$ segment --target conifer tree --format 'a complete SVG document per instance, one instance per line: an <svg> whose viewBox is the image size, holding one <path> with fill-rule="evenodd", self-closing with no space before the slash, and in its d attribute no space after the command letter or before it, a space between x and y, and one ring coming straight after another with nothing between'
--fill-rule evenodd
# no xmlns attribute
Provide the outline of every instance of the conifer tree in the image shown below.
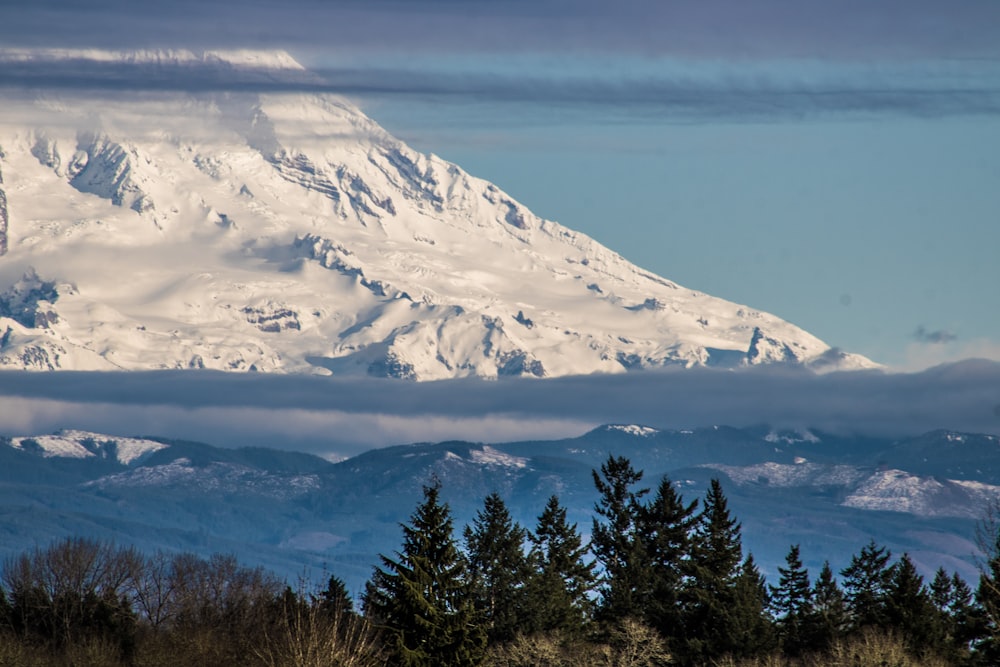
<svg viewBox="0 0 1000 667"><path fill-rule="evenodd" d="M937 610L941 613L946 615L949 614L949 610L952 594L952 580L942 565L936 572L929 589L932 602Z"/></svg>
<svg viewBox="0 0 1000 667"><path fill-rule="evenodd" d="M691 560L691 539L696 520L697 499L686 505L669 478L664 475L654 497L640 512L640 534L650 567L650 590L645 610L647 623L656 630L670 643L675 643L684 634L679 604L682 590L686 584Z"/></svg>
<svg viewBox="0 0 1000 667"><path fill-rule="evenodd" d="M325 616L332 618L353 613L353 602L343 580L336 576L331 575L328 580L327 587L314 597L314 603Z"/></svg>
<svg viewBox="0 0 1000 667"><path fill-rule="evenodd" d="M538 519L534 533L529 535L532 546L529 558L533 571L528 583L528 601L530 629L536 632L558 630L570 635L580 635L591 613L592 605L589 595L595 585L594 562L584 562L587 551L576 525L568 523L566 509L560 505L558 496L552 495Z"/></svg>
<svg viewBox="0 0 1000 667"><path fill-rule="evenodd" d="M967 656L969 644L974 637L975 614L972 603L972 591L963 579L956 573L949 575L943 567L939 567L929 588L930 599L935 611L937 622L938 653L954 662L960 662Z"/></svg>
<svg viewBox="0 0 1000 667"><path fill-rule="evenodd" d="M719 656L740 650L729 615L736 604L735 595L736 583L741 571L742 554L741 525L730 514L727 501L718 479L713 479L703 501L694 536L691 565L692 585L685 590L683 602L686 640L681 650L690 662L707 663Z"/></svg>
<svg viewBox="0 0 1000 667"><path fill-rule="evenodd" d="M627 458L610 456L602 466L600 473L592 471L594 483L600 496L595 506L598 517L593 518L592 550L603 569L599 612L601 619L620 620L630 617L642 618L650 587L649 563L640 532L641 499L649 489L633 489L641 481L643 473L635 470Z"/></svg>
<svg viewBox="0 0 1000 667"><path fill-rule="evenodd" d="M784 652L793 655L799 655L808 643L808 633L809 617L812 612L812 591L807 570L800 559L800 548L797 544L791 546L785 560L786 567L778 567L779 579L778 586L770 586L771 608L775 615L779 638Z"/></svg>
<svg viewBox="0 0 1000 667"><path fill-rule="evenodd" d="M495 491L485 498L483 509L478 512L471 525L465 528L464 534L469 563L474 603L485 623L489 641L508 641L524 628L527 618L524 612L525 584L528 574L528 562L523 550L526 532L520 525L513 521L503 499Z"/></svg>
<svg viewBox="0 0 1000 667"><path fill-rule="evenodd" d="M394 559L380 554L382 566L375 568L365 596L365 612L390 635L395 664L407 667L462 667L479 664L484 649L485 635L471 604L464 560L453 537L453 522L449 507L439 501L440 484L436 482L423 488L423 500L411 516L409 524L402 524L403 546Z"/></svg>
<svg viewBox="0 0 1000 667"><path fill-rule="evenodd" d="M845 593L845 597L853 628L858 629L868 626L884 627L887 621L886 612L888 588L892 575L892 569L887 565L892 555L885 547L880 547L872 540L859 553L853 556L848 567L841 571Z"/></svg>
<svg viewBox="0 0 1000 667"><path fill-rule="evenodd" d="M804 648L814 651L825 651L834 641L842 637L850 624L844 595L835 578L829 562L825 560L812 590L812 608L808 618L807 642Z"/></svg>
<svg viewBox="0 0 1000 667"><path fill-rule="evenodd" d="M756 565L752 554L748 554L741 565L733 587L733 606L729 611L727 621L730 646L729 653L735 656L746 657L758 656L770 651L775 647L776 639L772 620L767 610L769 605L768 590L764 579Z"/></svg>
<svg viewBox="0 0 1000 667"><path fill-rule="evenodd" d="M919 654L940 644L940 640L937 634L940 629L930 595L908 554L904 554L892 568L886 591L885 613L887 626L899 633L912 651Z"/></svg>

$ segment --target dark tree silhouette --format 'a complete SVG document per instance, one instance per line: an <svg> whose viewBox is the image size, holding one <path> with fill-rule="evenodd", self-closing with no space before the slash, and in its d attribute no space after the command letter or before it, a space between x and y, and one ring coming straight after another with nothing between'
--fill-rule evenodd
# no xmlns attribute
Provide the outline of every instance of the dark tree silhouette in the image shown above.
<svg viewBox="0 0 1000 667"><path fill-rule="evenodd" d="M887 602L888 590L893 570L888 564L892 554L884 547L880 547L872 540L859 553L852 556L850 563L841 573L847 606L850 615L853 628L858 629L868 626L884 627L887 622Z"/></svg>
<svg viewBox="0 0 1000 667"><path fill-rule="evenodd" d="M525 610L525 584L529 575L528 562L523 550L527 532L512 519L503 499L495 491L485 498L483 509L478 512L471 526L466 527L464 533L472 586L473 601L485 624L489 641L508 641L524 628L528 619Z"/></svg>
<svg viewBox="0 0 1000 667"><path fill-rule="evenodd" d="M770 587L770 605L775 616L779 640L784 651L792 655L799 655L809 644L808 631L809 619L813 609L813 594L808 573L801 560L799 545L791 545L785 560L786 566L778 568L779 578L778 585Z"/></svg>
<svg viewBox="0 0 1000 667"><path fill-rule="evenodd" d="M737 581L741 573L742 553L741 526L730 514L727 500L718 479L713 479L703 501L703 506L693 538L692 579L691 586L687 588L682 602L685 616L686 640L681 652L688 661L696 663L708 663L720 656L741 651L737 635L740 629L733 625L731 615L737 607L736 592Z"/></svg>
<svg viewBox="0 0 1000 667"><path fill-rule="evenodd" d="M394 559L381 555L382 566L376 567L365 595L364 610L392 638L390 648L394 653L394 663L408 667L461 667L478 664L485 645L485 632L479 623L472 605L464 560L453 537L453 522L449 507L439 501L440 483L424 486L423 501L412 514L409 524L403 524L403 546Z"/></svg>
<svg viewBox="0 0 1000 667"><path fill-rule="evenodd" d="M642 617L650 587L650 566L640 531L640 518L643 511L641 499L649 490L633 488L642 480L642 472L634 469L628 459L621 457L610 457L601 467L600 473L592 471L593 478L599 497L595 507L596 516L593 522L592 549L603 570L601 579L599 617L608 620L617 620L632 617Z"/></svg>
<svg viewBox="0 0 1000 667"><path fill-rule="evenodd" d="M680 604L683 588L689 584L688 577L692 562L692 544L691 535L697 520L695 513L698 502L685 503L669 478L664 476L661 480L656 493L650 502L641 508L639 526L640 535L650 570L650 590L645 602L645 620L672 644L676 644L685 634Z"/></svg>
<svg viewBox="0 0 1000 667"><path fill-rule="evenodd" d="M553 495L549 499L537 523L534 533L528 536L532 544L529 556L532 572L528 585L528 614L531 630L538 632L560 631L573 636L580 635L591 614L592 606L589 595L595 585L594 562L584 562L588 547L583 544L576 525L568 523L566 509L560 505L558 497Z"/></svg>

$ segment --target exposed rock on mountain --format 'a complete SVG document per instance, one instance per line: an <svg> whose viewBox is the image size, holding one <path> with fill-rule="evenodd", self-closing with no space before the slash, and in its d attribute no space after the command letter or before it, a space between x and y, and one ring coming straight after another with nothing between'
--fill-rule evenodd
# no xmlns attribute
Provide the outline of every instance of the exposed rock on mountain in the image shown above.
<svg viewBox="0 0 1000 667"><path fill-rule="evenodd" d="M0 367L36 369L131 369L192 368L374 375L420 380L515 375L542 377L677 365L729 366L779 362L811 365L824 370L873 366L867 359L838 352L808 333L772 315L688 289L643 270L584 235L536 216L502 190L435 156L420 154L392 137L348 101L331 95L160 92L44 94L5 100L5 113L16 119L1 126L3 182L0 186L0 253L6 250L4 280L14 281L32 266L44 284L74 284L77 290L0 311L0 331L6 331ZM0 63L21 66L41 57L83 66L97 61L135 68L157 81L177 70L195 80L208 70L262 82L312 76L285 54L133 52L0 52Z"/></svg>

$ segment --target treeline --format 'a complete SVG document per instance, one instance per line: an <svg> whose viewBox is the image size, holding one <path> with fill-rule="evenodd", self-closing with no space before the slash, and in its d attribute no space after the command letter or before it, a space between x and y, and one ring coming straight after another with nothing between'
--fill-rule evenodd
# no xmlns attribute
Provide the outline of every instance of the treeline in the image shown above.
<svg viewBox="0 0 1000 667"><path fill-rule="evenodd" d="M384 631L386 646L399 665L737 665L1000 665L996 632L1000 609L1000 541L996 545L975 595L959 575L940 570L927 586L906 554L893 562L889 551L873 542L864 546L837 578L827 562L813 581L802 563L798 545L791 546L776 583L769 585L742 546L741 525L731 513L719 481L714 479L702 501L685 502L671 481L664 477L654 491L641 486L642 475L626 458L610 457L593 476L598 495L589 546L553 496L530 532L513 521L500 496L492 493L458 542L447 506L440 502L438 485L425 487L423 500L404 527L403 547L392 557L384 556L364 594L365 614Z"/></svg>
<svg viewBox="0 0 1000 667"><path fill-rule="evenodd" d="M499 494L490 494L470 525L458 534L437 482L424 487L423 498L403 527L401 549L380 559L356 609L342 581L331 576L321 591L301 584L293 588L262 569L242 567L232 556L199 557L188 554L141 554L134 550L75 537L6 561L0 589L0 665L158 665L365 666L369 665L502 667L579 666L729 665L890 667L1000 664L1000 531L990 531L984 568L975 592L957 575L940 569L928 586L905 554L897 559L874 542L864 546L836 576L828 562L813 579L802 564L798 546L791 546L777 581L769 585L742 546L741 530L716 479L701 500L686 502L666 477L652 490L641 487L642 475L624 458L610 457L593 476L598 495L589 544L553 495L530 531L514 522Z"/></svg>
<svg viewBox="0 0 1000 667"><path fill-rule="evenodd" d="M381 653L369 624L352 611L352 602L341 580L332 576L324 590L308 592L293 589L261 568L242 567L233 556L217 555L204 559L188 553L143 555L133 549L80 538L69 538L44 549L38 548L5 562L0 593L0 665L5 667L183 665L212 667L234 665L378 665Z"/></svg>

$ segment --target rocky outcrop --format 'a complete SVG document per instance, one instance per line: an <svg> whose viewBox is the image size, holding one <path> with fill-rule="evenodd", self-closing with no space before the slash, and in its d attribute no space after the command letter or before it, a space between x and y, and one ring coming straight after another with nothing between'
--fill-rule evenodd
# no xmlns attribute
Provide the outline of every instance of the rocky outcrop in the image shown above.
<svg viewBox="0 0 1000 667"><path fill-rule="evenodd" d="M15 284L0 294L0 317L8 317L27 328L47 328L59 319L52 305L60 298L54 282L43 281L32 268Z"/></svg>
<svg viewBox="0 0 1000 667"><path fill-rule="evenodd" d="M749 365L757 365L767 363L795 363L802 360L802 354L793 349L789 343L776 339L765 334L760 327L755 327L746 356L746 360Z"/></svg>
<svg viewBox="0 0 1000 667"><path fill-rule="evenodd" d="M132 159L134 151L129 151L126 147L103 136L82 134L78 142L79 148L67 168L67 174L73 187L82 192L94 194L111 201L114 205L129 208L141 214L154 208L153 201L137 182Z"/></svg>

